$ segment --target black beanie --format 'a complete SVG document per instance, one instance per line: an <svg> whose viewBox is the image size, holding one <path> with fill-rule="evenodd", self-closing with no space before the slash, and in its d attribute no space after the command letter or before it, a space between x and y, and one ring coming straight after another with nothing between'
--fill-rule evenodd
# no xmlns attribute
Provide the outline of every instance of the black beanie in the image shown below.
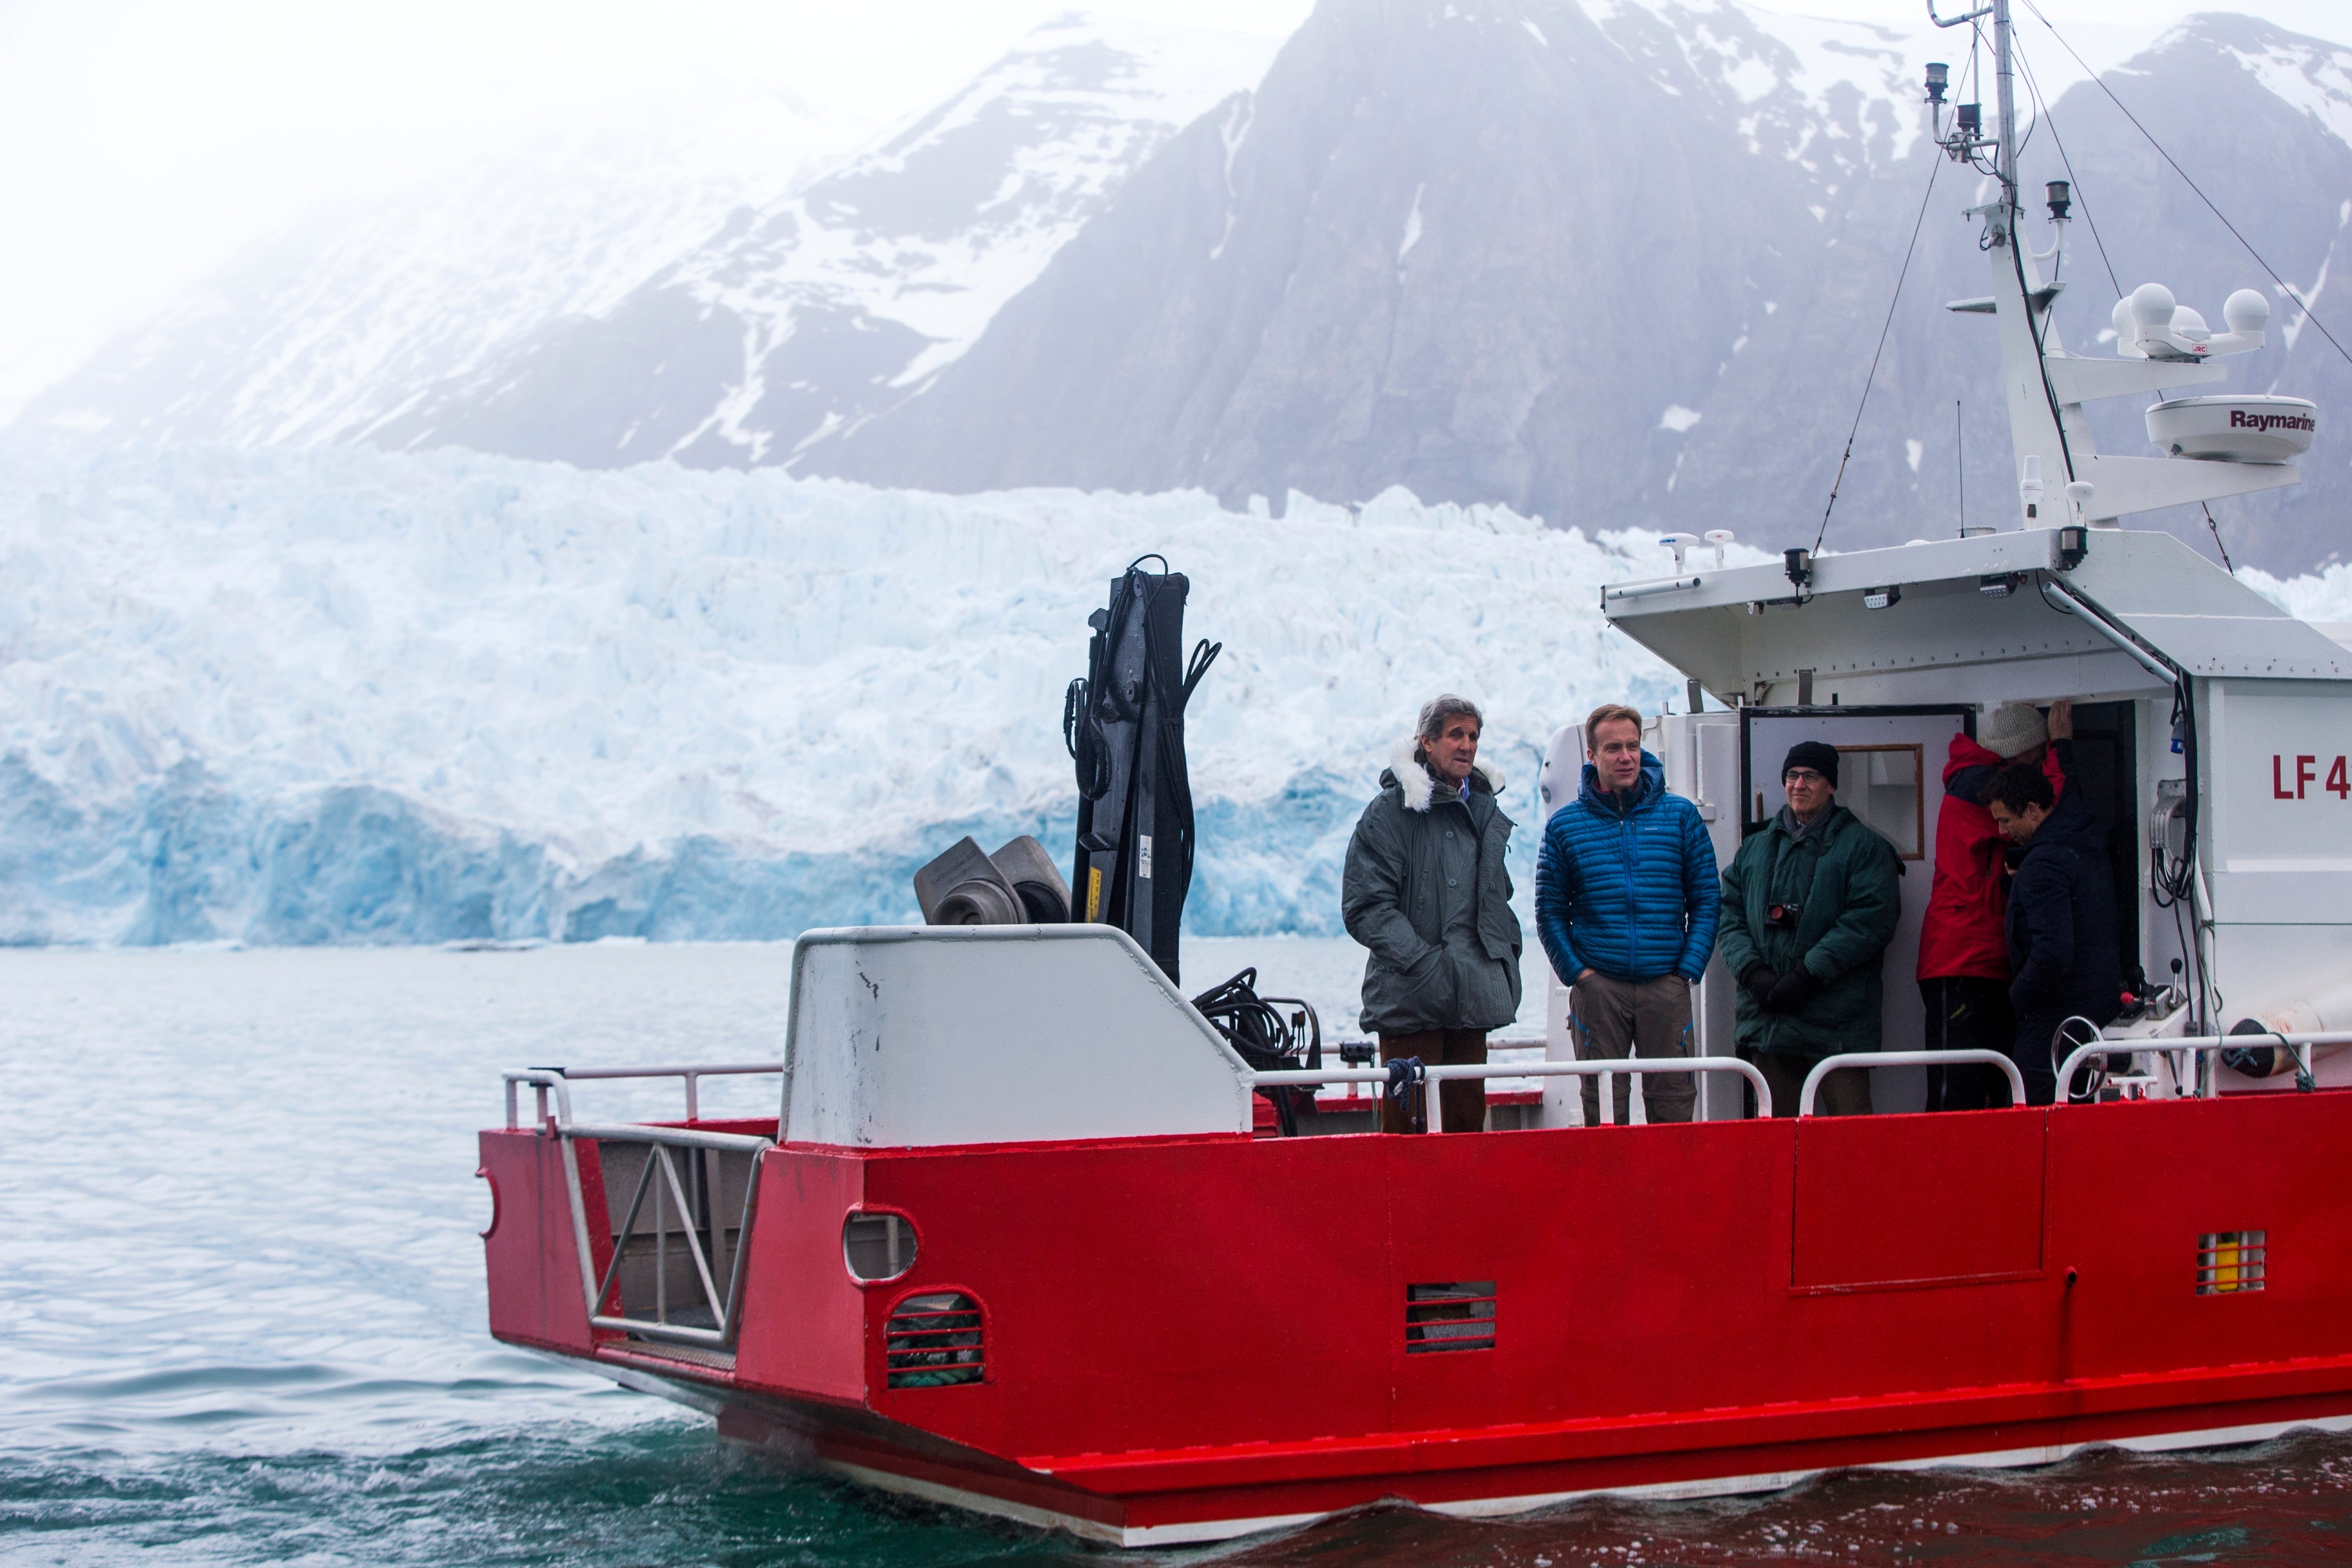
<svg viewBox="0 0 2352 1568"><path fill-rule="evenodd" d="M1815 741L1806 741L1792 746L1785 756L1782 772L1784 776L1790 769L1800 766L1809 767L1822 773L1834 789L1838 784L1839 754L1835 748L1826 743Z"/></svg>

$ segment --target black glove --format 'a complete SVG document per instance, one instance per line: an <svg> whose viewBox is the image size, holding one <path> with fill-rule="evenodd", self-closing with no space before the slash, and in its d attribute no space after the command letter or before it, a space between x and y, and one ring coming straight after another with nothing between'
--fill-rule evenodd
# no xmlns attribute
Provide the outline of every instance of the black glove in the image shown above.
<svg viewBox="0 0 2352 1568"><path fill-rule="evenodd" d="M1759 1006L1769 1009L1770 1005L1769 999L1778 977L1760 959L1750 962L1742 971L1738 978L1742 987L1747 990Z"/></svg>
<svg viewBox="0 0 2352 1568"><path fill-rule="evenodd" d="M1769 1010L1778 1013L1793 1013L1802 1008L1819 987L1805 968L1801 964L1777 977L1764 1004Z"/></svg>

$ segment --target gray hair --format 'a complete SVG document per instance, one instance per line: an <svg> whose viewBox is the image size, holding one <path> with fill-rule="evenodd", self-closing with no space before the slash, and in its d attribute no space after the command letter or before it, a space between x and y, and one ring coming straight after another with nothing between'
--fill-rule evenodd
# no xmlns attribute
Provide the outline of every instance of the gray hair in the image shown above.
<svg viewBox="0 0 2352 1568"><path fill-rule="evenodd" d="M1483 715L1477 706L1466 699L1449 693L1436 697L1423 705L1420 711L1416 736L1424 741L1437 738L1442 734L1447 721L1457 716L1466 716L1476 721L1483 731Z"/></svg>

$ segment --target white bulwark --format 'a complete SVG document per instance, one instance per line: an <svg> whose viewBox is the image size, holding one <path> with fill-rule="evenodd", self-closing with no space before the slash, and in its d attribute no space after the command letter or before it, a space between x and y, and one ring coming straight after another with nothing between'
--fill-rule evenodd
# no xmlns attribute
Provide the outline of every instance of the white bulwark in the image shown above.
<svg viewBox="0 0 2352 1568"><path fill-rule="evenodd" d="M781 1114L785 1141L850 1147L907 1147L1250 1131L1253 1113L1247 1068L1124 931L1103 924L838 929L805 932L795 944Z"/></svg>

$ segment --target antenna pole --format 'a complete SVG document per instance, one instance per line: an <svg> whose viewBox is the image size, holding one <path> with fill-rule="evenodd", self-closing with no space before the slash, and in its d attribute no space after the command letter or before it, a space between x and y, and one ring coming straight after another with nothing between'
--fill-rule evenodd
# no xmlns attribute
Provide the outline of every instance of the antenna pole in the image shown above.
<svg viewBox="0 0 2352 1568"><path fill-rule="evenodd" d="M2016 130L2013 83L2012 36L2010 0L1992 0L1997 82L1998 143L1996 171L2003 188L2002 197L2013 213L2017 208Z"/></svg>

